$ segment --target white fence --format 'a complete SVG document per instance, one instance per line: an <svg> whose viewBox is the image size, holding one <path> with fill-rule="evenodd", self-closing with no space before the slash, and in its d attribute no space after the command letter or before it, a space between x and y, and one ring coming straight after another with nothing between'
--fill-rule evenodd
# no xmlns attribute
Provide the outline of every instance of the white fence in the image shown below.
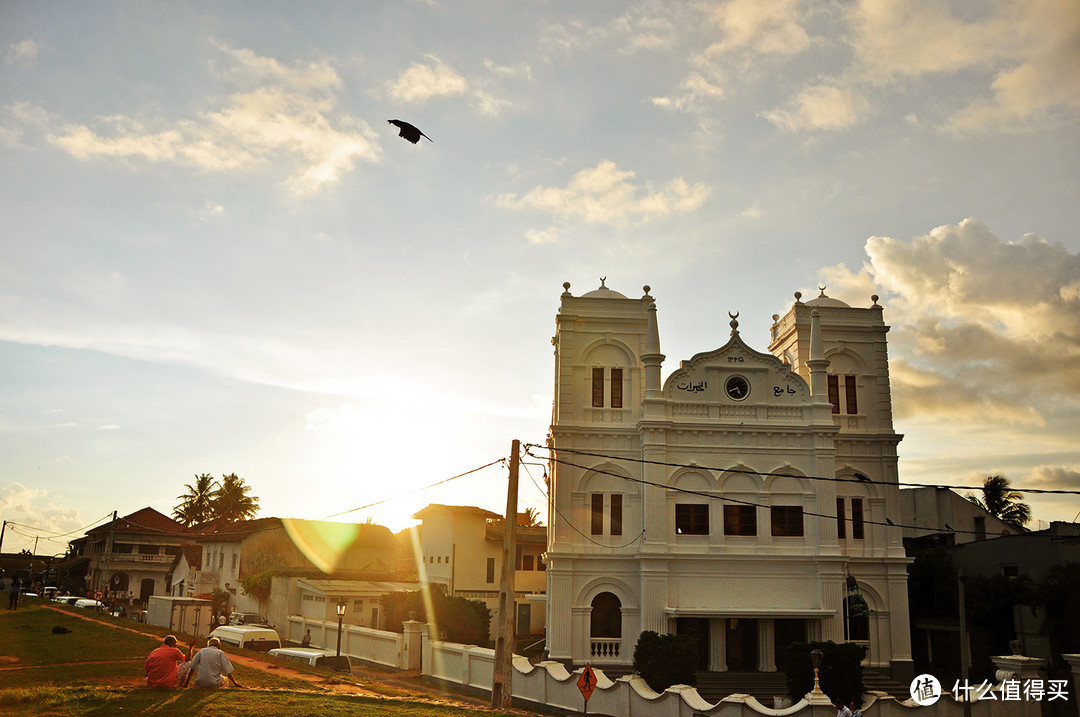
<svg viewBox="0 0 1080 717"><path fill-rule="evenodd" d="M494 650L428 639L428 625L409 620L402 635L354 626L342 628L342 652L366 662L400 670L421 670L424 677L473 690L490 691L494 673ZM596 686L588 703L588 713L629 717L750 717L768 716L833 717L837 712L825 696L801 700L787 709L770 709L748 695L733 694L714 704L705 701L693 687L677 684L658 694L635 674L612 680L595 667ZM515 699L560 710L583 711L585 704L577 685L581 670L570 672L561 663L550 661L532 665L525 657L513 656L512 693ZM981 699L970 704L972 717L1040 717L1041 701L1005 699L999 688L992 699ZM338 633L338 624L294 616L289 618L286 639L300 643L306 630L311 630L311 645L334 650ZM882 692L867 693L863 713L867 717L915 717L913 711L923 709L910 700L900 701ZM1015 682L1036 679L1043 660L1016 656L993 658L999 667L998 678ZM947 691L935 705L918 715L961 717L964 705L951 697ZM1076 695L1070 694L1068 698L1076 710ZM1080 670L1080 655L1074 669Z"/></svg>
<svg viewBox="0 0 1080 717"><path fill-rule="evenodd" d="M369 663L394 669L408 669L408 665L404 662L405 652L405 635L356 626L343 625L341 632L341 652L360 659ZM287 634L280 637L299 644L307 630L311 630L311 646L325 649L336 650L338 635L338 623L309 619L297 616L289 616Z"/></svg>

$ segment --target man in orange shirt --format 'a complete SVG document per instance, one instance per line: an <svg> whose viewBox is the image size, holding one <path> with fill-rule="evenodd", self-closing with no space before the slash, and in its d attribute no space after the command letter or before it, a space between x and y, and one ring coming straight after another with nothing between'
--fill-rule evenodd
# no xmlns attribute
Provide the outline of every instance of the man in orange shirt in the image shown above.
<svg viewBox="0 0 1080 717"><path fill-rule="evenodd" d="M146 660L145 667L147 686L153 688L176 688L178 665L186 659L183 652L177 648L177 641L174 636L170 635L164 639L164 643L150 653Z"/></svg>

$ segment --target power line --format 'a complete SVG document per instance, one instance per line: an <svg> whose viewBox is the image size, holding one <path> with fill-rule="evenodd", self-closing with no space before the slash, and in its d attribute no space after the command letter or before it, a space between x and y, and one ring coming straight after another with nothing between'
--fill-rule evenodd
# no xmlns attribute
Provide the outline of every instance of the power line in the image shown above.
<svg viewBox="0 0 1080 717"><path fill-rule="evenodd" d="M537 444L524 444L527 454L529 448L539 448L544 450L616 460L620 460L652 465L714 471L722 473L738 473L759 476L789 477L832 482L845 482L892 486L929 487L956 490L981 490L983 486L970 486L939 484L931 484L874 480L867 477L829 477L777 472L766 473L742 468L722 468L621 456L564 448L553 449ZM1024 493L1045 494L1080 495L1080 489L1044 489L1019 487L1010 485L1010 490ZM528 453L535 458L544 458Z"/></svg>
<svg viewBox="0 0 1080 717"><path fill-rule="evenodd" d="M13 521L6 521L8 525L16 525L31 530L38 531L38 534L49 533L55 538L60 538L81 533L95 525L109 518L112 514L106 514L105 516L91 523L74 530L62 533L20 523Z"/></svg>
<svg viewBox="0 0 1080 717"><path fill-rule="evenodd" d="M505 463L507 458L500 458L486 464L465 472L459 474L416 489L355 508L327 516L324 520L335 517L362 510L426 490L479 471L499 463Z"/></svg>
<svg viewBox="0 0 1080 717"><path fill-rule="evenodd" d="M581 465L556 457L550 456L549 460L564 465L615 477L628 481L682 493L703 497L709 500L717 500L767 509L773 506L750 501L668 485L631 477L594 467ZM939 532L974 534L981 534L977 531L949 529L914 525L898 524L887 518L884 522L871 520L863 518L863 524ZM818 517L834 521L838 519L837 515L808 511L803 507L803 516ZM534 458L543 458L532 453L526 448L527 455ZM610 458L634 461L634 459L625 459L608 456L604 456ZM687 466L695 468L703 468L700 466ZM528 444L532 447L539 447L532 444ZM556 449L560 451L565 449Z"/></svg>

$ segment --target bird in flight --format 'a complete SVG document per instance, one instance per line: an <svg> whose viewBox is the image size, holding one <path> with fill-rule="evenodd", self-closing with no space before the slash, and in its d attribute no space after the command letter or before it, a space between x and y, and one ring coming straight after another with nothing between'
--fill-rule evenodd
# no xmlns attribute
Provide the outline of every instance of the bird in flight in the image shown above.
<svg viewBox="0 0 1080 717"><path fill-rule="evenodd" d="M412 124L399 120L395 119L387 121L400 129L399 136L414 144L416 144L422 136L433 142L433 140Z"/></svg>

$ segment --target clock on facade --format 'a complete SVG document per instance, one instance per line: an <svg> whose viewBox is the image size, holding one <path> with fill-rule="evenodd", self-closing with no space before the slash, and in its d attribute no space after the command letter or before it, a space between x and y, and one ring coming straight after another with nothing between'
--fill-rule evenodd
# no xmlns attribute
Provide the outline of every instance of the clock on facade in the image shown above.
<svg viewBox="0 0 1080 717"><path fill-rule="evenodd" d="M738 401L744 400L750 394L750 385L746 378L740 375L734 375L727 379L725 386L725 391L729 398Z"/></svg>

